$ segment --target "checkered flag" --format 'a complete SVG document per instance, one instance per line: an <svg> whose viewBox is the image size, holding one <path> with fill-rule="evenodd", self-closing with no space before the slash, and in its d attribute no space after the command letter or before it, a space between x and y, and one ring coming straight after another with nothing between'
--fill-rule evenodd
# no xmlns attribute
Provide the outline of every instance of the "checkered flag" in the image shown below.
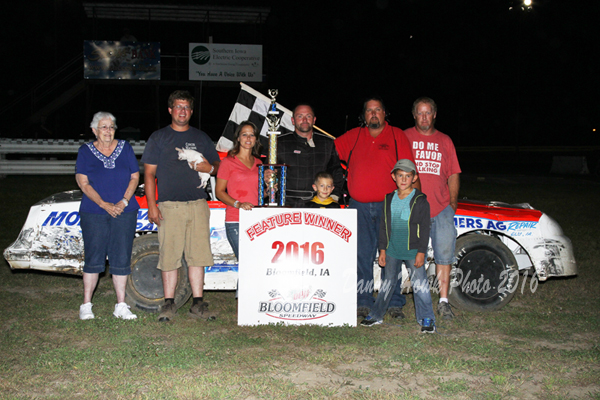
<svg viewBox="0 0 600 400"><path fill-rule="evenodd" d="M267 134L268 128L268 124L266 118L270 105L271 100L267 97L241 82L241 89L238 98L223 132L216 146L217 151L221 152L225 152L232 149L235 130L241 122L248 120L254 123L260 131L260 140L264 147L268 148L268 138ZM282 134L295 130L291 121L292 113L293 112L277 103L276 106L278 111L280 111L281 121L279 130Z"/></svg>

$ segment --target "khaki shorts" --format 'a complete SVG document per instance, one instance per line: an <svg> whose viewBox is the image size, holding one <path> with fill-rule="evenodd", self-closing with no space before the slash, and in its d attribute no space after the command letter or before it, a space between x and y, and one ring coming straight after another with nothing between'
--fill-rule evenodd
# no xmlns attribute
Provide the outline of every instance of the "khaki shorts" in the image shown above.
<svg viewBox="0 0 600 400"><path fill-rule="evenodd" d="M158 229L159 247L159 258L158 269L165 271L172 271L182 267L181 259L184 254L188 266L197 267L206 267L214 264L210 243L210 228L209 224L210 212L206 199L186 202L175 202L171 201L161 202L158 206L163 218Z"/></svg>

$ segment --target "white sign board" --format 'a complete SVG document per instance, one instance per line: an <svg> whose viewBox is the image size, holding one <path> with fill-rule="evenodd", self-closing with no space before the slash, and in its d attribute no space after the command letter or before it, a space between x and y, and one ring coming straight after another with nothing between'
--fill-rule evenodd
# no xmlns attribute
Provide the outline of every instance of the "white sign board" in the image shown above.
<svg viewBox="0 0 600 400"><path fill-rule="evenodd" d="M238 325L256 325L274 323L281 323L293 325L312 324L331 326L356 326L356 248L356 210L268 208L255 208L250 211L240 210L239 244L240 248L238 310Z"/></svg>
<svg viewBox="0 0 600 400"><path fill-rule="evenodd" d="M263 62L262 53L262 45L222 44L194 43L189 43L189 80L216 81L243 81L258 82L262 81L262 66Z"/></svg>

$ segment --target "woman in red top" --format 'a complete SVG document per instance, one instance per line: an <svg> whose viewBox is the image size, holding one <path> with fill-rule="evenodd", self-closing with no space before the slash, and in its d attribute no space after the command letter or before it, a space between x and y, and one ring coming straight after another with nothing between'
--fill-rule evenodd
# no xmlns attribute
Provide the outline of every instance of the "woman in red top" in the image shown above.
<svg viewBox="0 0 600 400"><path fill-rule="evenodd" d="M235 145L221 162L217 176L216 185L216 196L227 205L225 222L227 237L236 257L239 261L239 209L250 210L258 203L258 166L262 163L260 159L260 144L257 127L252 122L244 121L238 127L235 132L234 141Z"/></svg>

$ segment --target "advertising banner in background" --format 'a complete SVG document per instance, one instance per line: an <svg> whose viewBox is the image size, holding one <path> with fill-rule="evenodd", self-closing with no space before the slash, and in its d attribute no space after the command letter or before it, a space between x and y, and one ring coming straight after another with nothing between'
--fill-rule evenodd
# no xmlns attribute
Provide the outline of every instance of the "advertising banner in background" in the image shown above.
<svg viewBox="0 0 600 400"><path fill-rule="evenodd" d="M250 211L240 210L239 243L240 247L238 319L238 325L255 325L281 323L292 325L313 324L329 326L356 325L356 274L356 210L265 208L255 208Z"/></svg>
<svg viewBox="0 0 600 400"><path fill-rule="evenodd" d="M84 41L84 79L118 79L141 80L160 80L160 42L124 42L102 41Z"/></svg>
<svg viewBox="0 0 600 400"><path fill-rule="evenodd" d="M239 81L262 82L262 45L189 43L189 80L214 81Z"/></svg>

